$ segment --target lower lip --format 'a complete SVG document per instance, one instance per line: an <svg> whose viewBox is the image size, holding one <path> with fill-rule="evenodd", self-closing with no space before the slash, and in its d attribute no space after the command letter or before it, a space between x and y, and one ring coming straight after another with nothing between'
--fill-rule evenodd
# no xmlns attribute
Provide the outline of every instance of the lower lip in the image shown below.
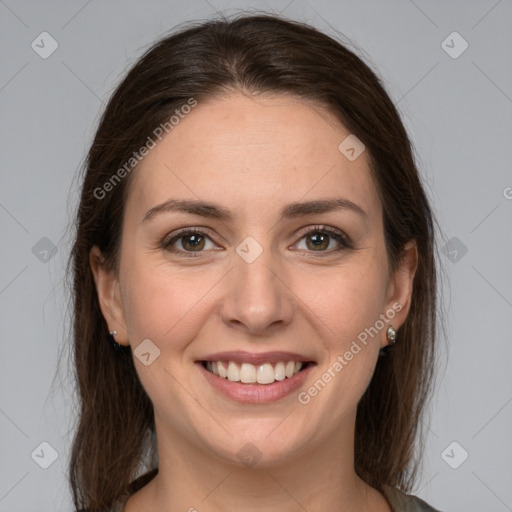
<svg viewBox="0 0 512 512"><path fill-rule="evenodd" d="M310 371L315 365L311 365L296 374L292 377L266 385L258 384L245 384L238 382L233 382L225 378L218 377L203 367L202 363L196 363L208 382L217 390L226 396L237 402L254 404L275 402L291 394L299 388L307 377Z"/></svg>

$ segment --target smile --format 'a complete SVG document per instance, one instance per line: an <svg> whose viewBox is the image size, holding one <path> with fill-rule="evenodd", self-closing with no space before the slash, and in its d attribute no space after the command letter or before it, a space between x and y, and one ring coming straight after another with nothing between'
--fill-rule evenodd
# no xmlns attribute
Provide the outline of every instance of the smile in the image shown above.
<svg viewBox="0 0 512 512"><path fill-rule="evenodd" d="M289 352L268 352L256 354L245 352L236 351L213 354L195 361L196 365L209 385L218 393L236 402L247 404L262 404L274 402L294 395L300 390L311 371L317 366L316 362L302 355Z"/></svg>

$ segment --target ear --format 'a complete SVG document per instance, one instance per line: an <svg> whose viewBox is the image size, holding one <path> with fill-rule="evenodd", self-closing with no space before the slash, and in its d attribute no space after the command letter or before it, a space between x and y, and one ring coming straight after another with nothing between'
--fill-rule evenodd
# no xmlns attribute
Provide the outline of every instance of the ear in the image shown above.
<svg viewBox="0 0 512 512"><path fill-rule="evenodd" d="M90 264L94 278L100 306L103 315L106 321L110 332L115 330L117 333L115 341L122 345L129 345L129 339L128 339L123 305L122 304L118 278L114 269L109 269L105 263L105 259L98 247L94 246L91 250L89 256Z"/></svg>
<svg viewBox="0 0 512 512"><path fill-rule="evenodd" d="M415 240L410 240L404 247L403 254L398 266L391 277L388 287L386 302L386 312L391 310L396 312L395 316L389 322L397 331L402 326L406 319L410 309L414 277L416 272L418 261L417 245ZM382 347L388 343L386 333L382 342Z"/></svg>

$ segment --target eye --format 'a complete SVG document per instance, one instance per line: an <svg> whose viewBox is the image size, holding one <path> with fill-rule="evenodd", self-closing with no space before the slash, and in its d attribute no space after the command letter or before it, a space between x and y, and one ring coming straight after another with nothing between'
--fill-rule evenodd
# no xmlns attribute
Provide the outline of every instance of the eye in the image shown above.
<svg viewBox="0 0 512 512"><path fill-rule="evenodd" d="M184 228L170 238L164 239L161 245L165 250L188 257L197 257L206 249L213 249L213 247L207 247L207 239L215 246L208 235L206 231L200 228ZM334 229L322 226L315 226L303 232L300 239L306 239L306 251L331 254L347 248L351 248L352 244L346 235ZM338 243L338 247L333 249L330 246L331 239ZM181 245L181 249L178 245L177 244Z"/></svg>
<svg viewBox="0 0 512 512"><path fill-rule="evenodd" d="M189 228L182 230L171 238L163 241L162 247L171 252L185 254L190 257L195 257L196 255L190 253L198 252L199 254L204 249L209 247L205 247L206 243L206 239L211 240L205 231L198 228ZM181 244L181 248L176 248L175 245L177 243Z"/></svg>
<svg viewBox="0 0 512 512"><path fill-rule="evenodd" d="M326 252L329 254L348 248L353 247L347 236L336 230L322 226L315 226L302 233L301 240L306 238L306 250L309 250L313 252ZM333 240L338 243L338 247L328 251L331 240Z"/></svg>

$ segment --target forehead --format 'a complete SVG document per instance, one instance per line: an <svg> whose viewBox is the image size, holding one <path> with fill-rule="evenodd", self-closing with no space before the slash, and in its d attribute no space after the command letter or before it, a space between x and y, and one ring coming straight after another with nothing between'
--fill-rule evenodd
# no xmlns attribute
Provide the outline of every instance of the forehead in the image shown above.
<svg viewBox="0 0 512 512"><path fill-rule="evenodd" d="M370 217L380 215L380 202L370 172L368 155L364 152L352 162L340 151L339 146L350 133L333 114L322 107L291 96L281 95L250 97L234 93L199 104L180 119L178 124L146 155L134 173L128 196L129 207L142 214L156 204L172 198L202 199L228 205L243 218L277 210L276 204L330 197L343 196L365 209Z"/></svg>

